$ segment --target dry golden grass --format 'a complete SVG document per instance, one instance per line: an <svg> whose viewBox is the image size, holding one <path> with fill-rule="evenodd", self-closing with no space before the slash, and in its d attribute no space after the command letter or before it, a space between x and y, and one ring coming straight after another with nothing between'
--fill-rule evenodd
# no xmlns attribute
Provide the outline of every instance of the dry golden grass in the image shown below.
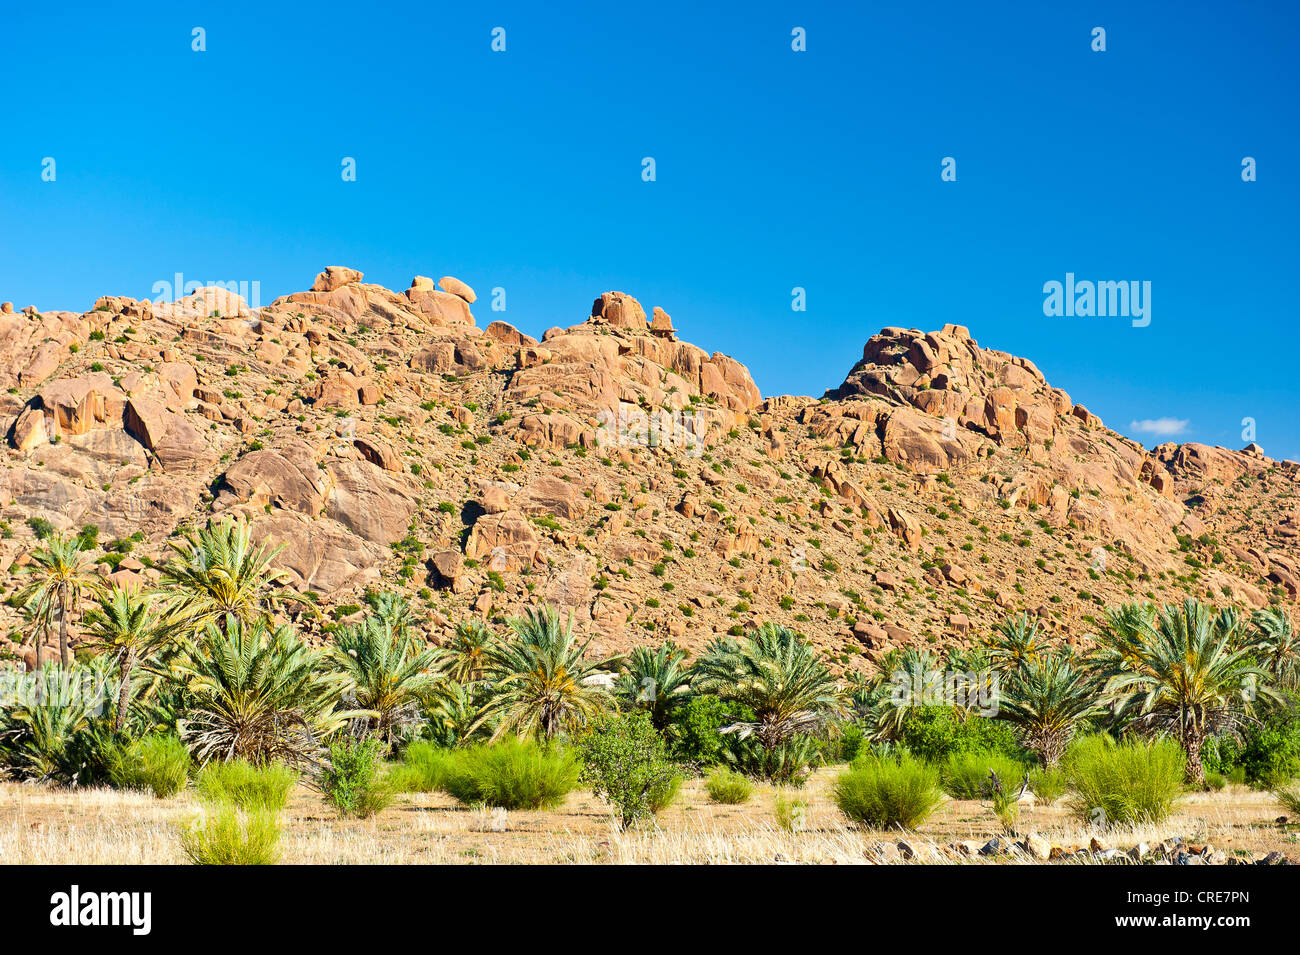
<svg viewBox="0 0 1300 955"><path fill-rule="evenodd" d="M802 831L790 833L775 824L775 789L760 785L750 802L732 807L710 803L701 780L690 781L655 824L621 833L612 825L608 811L586 791L573 793L562 807L553 811L511 812L464 808L442 794L404 796L372 820L338 820L313 791L299 786L282 815L282 862L295 864L704 863L864 863L880 860L873 847L904 839L917 851L913 862L970 862L946 848L957 840L986 840L1001 830L988 805L975 801L946 802L917 833L885 833L851 827L835 807L829 791L839 768L822 769L798 795L809 803ZM12 864L185 864L176 831L203 810L192 792L169 800L108 790L67 790L0 782L0 860ZM1296 832L1274 823L1283 811L1269 794L1233 786L1224 792L1188 795L1167 823L1107 833L1110 845L1154 844L1175 836L1243 854L1275 850L1298 856ZM1058 845L1087 845L1092 834L1059 806L1022 806L1017 828L1020 833L1037 832Z"/></svg>

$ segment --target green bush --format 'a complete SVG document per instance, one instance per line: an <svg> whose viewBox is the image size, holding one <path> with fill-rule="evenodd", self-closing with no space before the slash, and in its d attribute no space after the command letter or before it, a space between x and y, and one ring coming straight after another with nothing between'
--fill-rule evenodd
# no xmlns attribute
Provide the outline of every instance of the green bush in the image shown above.
<svg viewBox="0 0 1300 955"><path fill-rule="evenodd" d="M393 786L385 779L381 778L382 754L389 748L377 738L360 740L348 739L329 746L328 763L319 773L318 785L323 796L343 818L366 818L375 815L390 804L395 794Z"/></svg>
<svg viewBox="0 0 1300 955"><path fill-rule="evenodd" d="M674 801L680 792L684 777L676 768L673 774L650 788L648 795L649 809L653 815L657 815Z"/></svg>
<svg viewBox="0 0 1300 955"><path fill-rule="evenodd" d="M667 729L674 759L705 768L723 763L734 742L734 735L722 735L718 730L734 722L754 719L753 711L744 706L726 701L715 695L702 694L691 697L688 701L674 709L672 722Z"/></svg>
<svg viewBox="0 0 1300 955"><path fill-rule="evenodd" d="M1300 773L1300 733L1292 721L1269 721L1259 725L1247 726L1242 732L1242 740L1235 754L1235 763L1244 770L1246 782L1263 789L1275 789L1284 786Z"/></svg>
<svg viewBox="0 0 1300 955"><path fill-rule="evenodd" d="M575 756L560 746L543 747L537 743L508 738L498 743L480 745L456 752L443 782L443 789L463 804L481 804L510 810L548 808L559 805L577 784L580 766Z"/></svg>
<svg viewBox="0 0 1300 955"><path fill-rule="evenodd" d="M1300 817L1300 788L1294 787L1286 787L1274 791L1273 794L1279 803L1294 817Z"/></svg>
<svg viewBox="0 0 1300 955"><path fill-rule="evenodd" d="M1065 794L1069 786L1068 777L1064 770L1058 767L1050 768L1035 768L1030 770L1030 788L1039 803L1046 806L1053 805Z"/></svg>
<svg viewBox="0 0 1300 955"><path fill-rule="evenodd" d="M214 802L228 802L246 811L259 810L278 811L284 807L290 791L298 779L297 773L283 764L275 763L259 768L243 760L232 760L227 762L210 762L200 770L196 780L196 787L201 798Z"/></svg>
<svg viewBox="0 0 1300 955"><path fill-rule="evenodd" d="M233 804L222 804L181 830L181 848L195 865L270 865L278 862L280 830L277 814L269 810L240 811Z"/></svg>
<svg viewBox="0 0 1300 955"><path fill-rule="evenodd" d="M1020 759L1022 751L1014 729L1009 723L972 714L961 720L952 707L924 706L911 709L904 719L895 741L919 758L939 764L954 753L977 752L994 752Z"/></svg>
<svg viewBox="0 0 1300 955"><path fill-rule="evenodd" d="M1079 740L1067 752L1065 764L1073 793L1069 804L1072 812L1080 821L1107 826L1159 822L1167 818L1182 793L1186 757L1178 743L1168 738L1151 741L1129 740L1117 744L1108 737L1100 735Z"/></svg>
<svg viewBox="0 0 1300 955"><path fill-rule="evenodd" d="M626 828L666 807L680 787L681 775L679 768L669 760L664 741L654 726L649 711L604 714L592 721L587 732L576 741L576 748L582 763L581 780L590 786L594 794L610 803L618 817L621 827Z"/></svg>
<svg viewBox="0 0 1300 955"><path fill-rule="evenodd" d="M850 763L864 753L867 745L863 729L855 723L845 723L838 728L822 748L824 761L829 762Z"/></svg>
<svg viewBox="0 0 1300 955"><path fill-rule="evenodd" d="M754 789L753 783L745 776L729 769L721 768L714 770L706 779L706 790L711 800L717 803L729 805L744 803L752 796Z"/></svg>
<svg viewBox="0 0 1300 955"><path fill-rule="evenodd" d="M941 766L941 780L944 791L950 796L957 799L976 799L989 798L994 795L990 774L990 769L998 775L1004 794L1017 791L1026 771L1023 764L1001 753L985 751L952 752Z"/></svg>
<svg viewBox="0 0 1300 955"><path fill-rule="evenodd" d="M1278 789L1300 774L1300 719L1296 715L1300 705L1293 697L1284 706L1276 708L1266 714L1259 723L1247 724L1239 729L1239 739L1229 736L1208 738L1201 752L1206 771L1221 773L1233 781L1248 783L1260 789Z"/></svg>
<svg viewBox="0 0 1300 955"><path fill-rule="evenodd" d="M441 790L455 756L452 751L428 742L421 741L410 744L403 755L403 762L389 770L389 780L395 792L417 792L426 793Z"/></svg>
<svg viewBox="0 0 1300 955"><path fill-rule="evenodd" d="M792 833L802 831L806 826L806 812L809 805L809 800L791 797L783 793L778 793L775 800L774 812L777 823L782 829Z"/></svg>
<svg viewBox="0 0 1300 955"><path fill-rule="evenodd" d="M107 771L111 785L117 789L150 790L157 798L166 798L177 794L186 787L192 759L186 746L174 735L148 736L125 745L113 746L107 757Z"/></svg>
<svg viewBox="0 0 1300 955"><path fill-rule="evenodd" d="M901 754L894 758L865 756L854 762L848 771L839 776L834 786L834 798L839 808L852 820L879 829L901 828L913 829L922 824L943 801L939 771L922 760L908 754Z"/></svg>

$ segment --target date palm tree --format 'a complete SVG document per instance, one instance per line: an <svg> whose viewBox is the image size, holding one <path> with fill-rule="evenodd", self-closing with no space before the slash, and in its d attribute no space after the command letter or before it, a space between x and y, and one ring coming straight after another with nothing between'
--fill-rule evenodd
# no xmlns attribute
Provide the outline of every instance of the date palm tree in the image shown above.
<svg viewBox="0 0 1300 955"><path fill-rule="evenodd" d="M197 631L210 621L223 628L231 618L248 624L276 607L283 595L273 589L288 575L270 565L285 545L269 548L253 543L250 523L228 519L199 530L187 532L181 544L172 544L173 555L162 569L161 589L171 598L173 610L188 619Z"/></svg>
<svg viewBox="0 0 1300 955"><path fill-rule="evenodd" d="M1300 643L1290 617L1282 607L1275 606L1254 612L1252 620L1254 626L1253 647L1260 664L1269 672L1276 684L1291 687L1296 686L1300 668L1297 656L1300 652Z"/></svg>
<svg viewBox="0 0 1300 955"><path fill-rule="evenodd" d="M551 741L561 733L576 731L609 706L612 697L594 678L617 662L617 656L591 661L584 657L590 641L579 644L573 634L571 617L566 623L552 607L542 605L509 622L514 638L492 646L487 655L487 673L490 695L475 725L495 720L494 740L508 733Z"/></svg>
<svg viewBox="0 0 1300 955"><path fill-rule="evenodd" d="M941 692L943 675L938 658L929 651L892 649L881 659L878 674L853 686L850 691L849 705L853 713L862 723L869 738L876 742L896 739L914 708L928 704L931 700L947 701Z"/></svg>
<svg viewBox="0 0 1300 955"><path fill-rule="evenodd" d="M813 646L792 630L766 623L739 640L728 637L715 639L692 669L692 685L697 692L712 693L750 708L755 713L755 720L735 723L722 731L736 733L743 739L753 735L770 752L797 736L815 733L843 711L836 681Z"/></svg>
<svg viewBox="0 0 1300 955"><path fill-rule="evenodd" d="M688 652L671 641L667 641L657 648L636 647L629 656L626 669L620 676L615 687L615 694L630 707L647 710L656 729L662 730L671 720L673 710L691 695L690 672L685 665Z"/></svg>
<svg viewBox="0 0 1300 955"><path fill-rule="evenodd" d="M180 630L179 622L159 612L158 599L135 588L115 587L98 595L95 607L86 614L88 640L93 645L117 659L119 683L113 729L115 733L123 729L131 700L132 686L138 662L160 646L176 636Z"/></svg>
<svg viewBox="0 0 1300 955"><path fill-rule="evenodd" d="M1121 716L1133 712L1141 726L1176 734L1187 756L1187 777L1190 782L1205 784L1201 752L1206 735L1229 728L1250 711L1257 696L1276 698L1277 694L1267 683L1268 673L1252 661L1251 647L1244 642L1237 622L1190 598L1181 605L1166 605L1153 618L1141 611L1118 614L1122 627L1101 634L1102 648L1097 657Z"/></svg>
<svg viewBox="0 0 1300 955"><path fill-rule="evenodd" d="M404 633L410 629L414 619L407 598L389 591L369 592L365 598L377 617L384 621L394 633Z"/></svg>
<svg viewBox="0 0 1300 955"><path fill-rule="evenodd" d="M1092 673L1076 664L1069 655L1062 653L1040 653L1003 680L997 716L1019 727L1026 748L1037 755L1044 766L1051 767L1058 763L1080 725L1090 718L1104 712L1105 707Z"/></svg>
<svg viewBox="0 0 1300 955"><path fill-rule="evenodd" d="M445 647L448 657L446 673L448 678L462 684L472 683L482 679L489 659L490 651L497 641L496 635L481 620L473 619L457 624L453 637Z"/></svg>
<svg viewBox="0 0 1300 955"><path fill-rule="evenodd" d="M335 633L327 654L333 668L347 677L358 706L376 714L369 721L369 728L387 743L393 743L394 731L417 720L420 705L428 700L439 679L436 669L437 653L432 647L418 647L415 639L404 629L394 628L391 620L372 615L357 624L341 627Z"/></svg>
<svg viewBox="0 0 1300 955"><path fill-rule="evenodd" d="M58 623L61 666L66 669L71 665L68 642L70 617L78 609L83 593L98 590L99 580L81 549L81 543L78 538L56 533L31 553L31 562L22 569L34 578L19 591L19 598L28 609L37 628L35 635L38 669L43 662L41 646L44 636Z"/></svg>
<svg viewBox="0 0 1300 955"><path fill-rule="evenodd" d="M186 695L185 717L179 722L181 735L191 746L198 760L242 758L260 766L277 759L292 764L309 763L316 757L325 741L353 719L374 717L373 711L344 709L339 706L348 684L346 675L323 665L321 655L303 643L289 626L271 627L263 617L249 623L230 612L222 621L208 620L198 637L172 667Z"/></svg>
<svg viewBox="0 0 1300 955"><path fill-rule="evenodd" d="M490 723L480 722L478 718L481 710L483 685L477 683L463 684L444 677L434 688L424 712L425 722L424 731L430 740L439 746L448 748L464 744L478 737L492 737L495 727Z"/></svg>
<svg viewBox="0 0 1300 955"><path fill-rule="evenodd" d="M1041 650L1041 640L1039 630L1039 621L1022 612L1017 615L1008 617L998 624L988 642L988 660L995 669L1005 671L1015 671L1032 661Z"/></svg>

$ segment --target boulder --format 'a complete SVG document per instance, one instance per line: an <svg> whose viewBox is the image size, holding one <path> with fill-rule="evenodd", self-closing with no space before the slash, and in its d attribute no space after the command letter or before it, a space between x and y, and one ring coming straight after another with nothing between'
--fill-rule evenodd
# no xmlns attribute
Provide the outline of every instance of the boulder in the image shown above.
<svg viewBox="0 0 1300 955"><path fill-rule="evenodd" d="M484 515L475 522L466 545L466 556L483 562L488 569L503 572L517 572L534 565L538 560L540 543L532 526L523 513L517 510L510 510L501 513Z"/></svg>
<svg viewBox="0 0 1300 955"><path fill-rule="evenodd" d="M599 318L612 326L637 330L645 330L647 326L644 309L636 299L625 293L617 291L610 291L602 294L593 304L591 315L595 318Z"/></svg>
<svg viewBox="0 0 1300 955"><path fill-rule="evenodd" d="M316 292L330 292L352 283L360 283L363 278L363 273L357 270L342 266L329 266L317 275L311 291Z"/></svg>
<svg viewBox="0 0 1300 955"><path fill-rule="evenodd" d="M404 469L399 455L388 445L372 437L361 437L355 439L353 443L355 447L367 461L387 471L400 472Z"/></svg>
<svg viewBox="0 0 1300 955"><path fill-rule="evenodd" d="M387 545L404 538L417 507L416 491L407 481L367 461L339 461L328 468L333 485L326 504L326 515L352 530L359 537L377 544Z"/></svg>
<svg viewBox="0 0 1300 955"><path fill-rule="evenodd" d="M445 291L459 297L468 303L473 304L476 300L476 295L473 289L461 280L451 276L444 276L438 280L439 286Z"/></svg>
<svg viewBox="0 0 1300 955"><path fill-rule="evenodd" d="M434 554L431 562L436 575L436 582L439 587L450 590L455 593L460 593L470 588L470 583L464 572L464 559L460 553L448 549Z"/></svg>

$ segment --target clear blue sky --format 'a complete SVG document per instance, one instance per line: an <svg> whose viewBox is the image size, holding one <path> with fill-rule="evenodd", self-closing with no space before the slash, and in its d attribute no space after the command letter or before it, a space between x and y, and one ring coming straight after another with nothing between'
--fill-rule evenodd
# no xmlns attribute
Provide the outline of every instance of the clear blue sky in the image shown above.
<svg viewBox="0 0 1300 955"><path fill-rule="evenodd" d="M0 299L85 310L100 293L151 296L152 284L182 271L187 279L261 281L263 300L308 286L324 264L348 264L388 287L405 288L413 274L456 274L482 292L506 288L507 313L475 307L482 323L499 316L530 332L582 320L599 291L620 288L669 311L685 338L746 361L764 394L820 392L839 383L879 327L967 324L980 343L1025 355L1109 424L1151 445L1163 439L1129 423L1165 417L1188 423L1178 438L1241 447L1241 418L1254 417L1266 453L1300 459L1297 315L1299 19L1294 3L870 3L851 12L811 3L673 4L315 3L296 13L273 3L6 4L0 16L5 96L0 157ZM1140 329L1121 318L1045 318L1042 285L1069 272L1082 279L1151 281L1152 324ZM1258 182L1241 182L1242 157L1257 158ZM942 157L957 158L957 182L940 181ZM792 287L807 289L807 312L790 311ZM1090 50L1092 27L1107 29L1107 52ZM357 182L341 181L342 157L356 157ZM794 26L807 28L807 52L790 50ZM642 157L656 158L657 182L641 181ZM491 30L506 28L506 53L491 52ZM206 29L206 53L191 51L193 27ZM45 156L56 158L56 182L40 180Z"/></svg>

